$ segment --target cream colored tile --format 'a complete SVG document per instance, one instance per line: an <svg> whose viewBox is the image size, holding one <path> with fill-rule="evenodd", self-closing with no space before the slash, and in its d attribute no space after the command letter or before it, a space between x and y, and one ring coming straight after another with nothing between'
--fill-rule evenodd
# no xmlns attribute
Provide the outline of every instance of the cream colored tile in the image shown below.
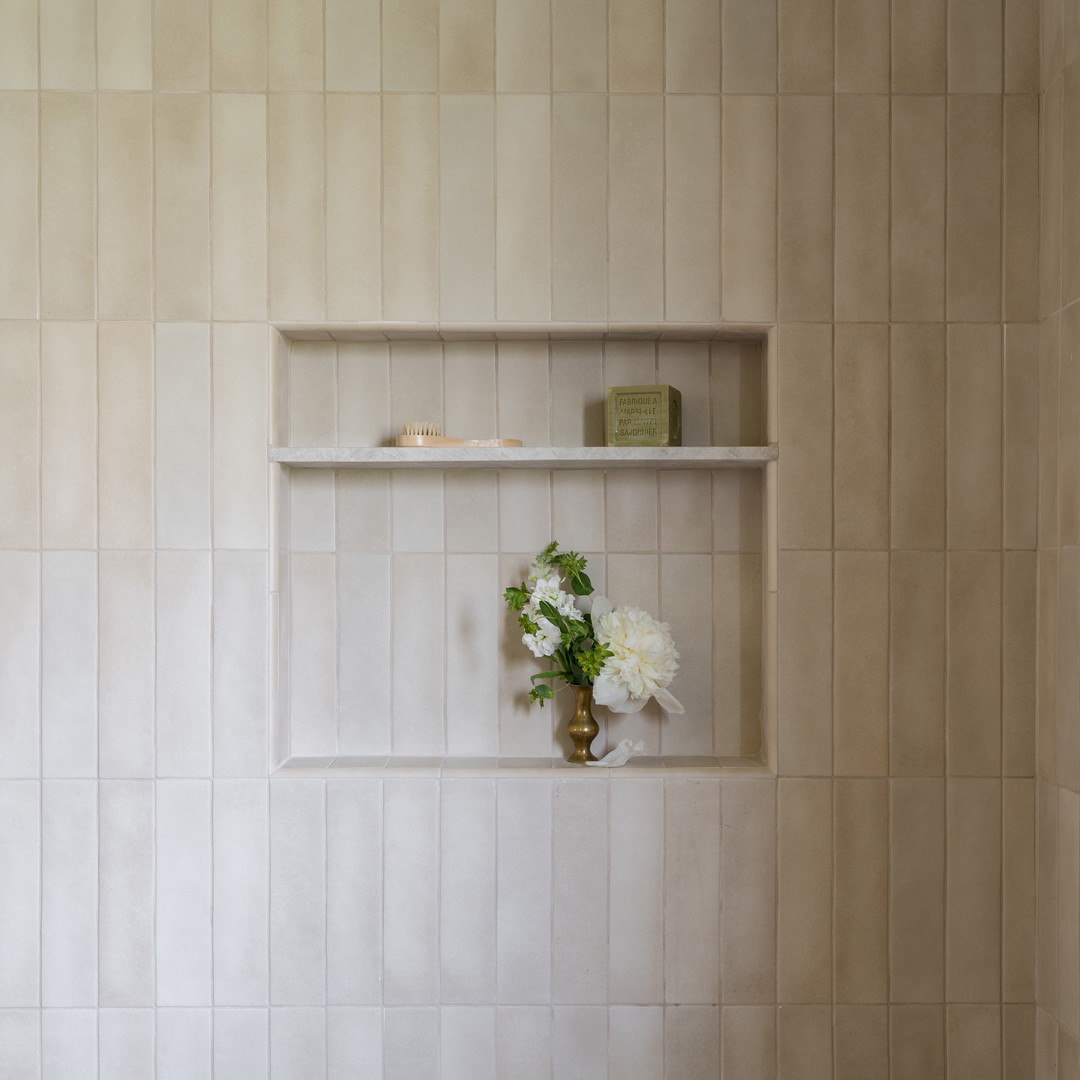
<svg viewBox="0 0 1080 1080"><path fill-rule="evenodd" d="M495 102L490 96L445 95L440 102L439 287L440 317L447 320L493 320L495 312L495 249L494 154Z"/></svg>
<svg viewBox="0 0 1080 1080"><path fill-rule="evenodd" d="M691 553L712 551L712 508L711 501L712 481L708 473L696 471L666 471L658 473L659 497L660 549L666 552Z"/></svg>
<svg viewBox="0 0 1080 1080"><path fill-rule="evenodd" d="M16 90L37 90L39 85L39 5L38 0L12 0L0 9L0 88Z"/></svg>
<svg viewBox="0 0 1080 1080"><path fill-rule="evenodd" d="M254 91L265 90L267 85L268 39L267 0L214 0L211 13L211 85L214 90L241 90Z"/></svg>
<svg viewBox="0 0 1080 1080"><path fill-rule="evenodd" d="M1062 42L1064 65L1067 67L1080 56L1080 14L1072 0L1067 0L1062 14L1056 16L1047 11L1047 20L1052 21L1056 19L1061 20Z"/></svg>
<svg viewBox="0 0 1080 1080"><path fill-rule="evenodd" d="M38 109L37 100L28 94L1 93L0 98L0 232L7 255L0 266L0 317L8 319L32 319L38 315Z"/></svg>
<svg viewBox="0 0 1080 1080"><path fill-rule="evenodd" d="M1080 1043L1064 1027L1058 1026L1057 1033L1057 1077L1061 1080L1070 1080L1080 1074Z"/></svg>
<svg viewBox="0 0 1080 1080"><path fill-rule="evenodd" d="M831 963L832 947L832 782L828 780L782 779L778 783L778 908L777 912L778 956L778 999L783 1002L831 1001L833 986Z"/></svg>
<svg viewBox="0 0 1080 1080"><path fill-rule="evenodd" d="M729 341L713 343L710 347L712 427L710 441L716 445L760 444L769 440L765 438L764 365L764 345L756 342ZM791 328L796 335L810 333L806 328ZM770 377L770 392L775 395L775 378Z"/></svg>
<svg viewBox="0 0 1080 1080"><path fill-rule="evenodd" d="M96 52L94 47L96 9L92 0L41 0L39 20L40 44L40 86L42 90L94 90L96 85Z"/></svg>
<svg viewBox="0 0 1080 1080"><path fill-rule="evenodd" d="M289 659L288 704L290 716L305 718L303 725L292 725L290 752L294 755L334 754L337 749L336 708L337 704L336 593L335 557L326 553L291 555L289 561L289 634L292 655Z"/></svg>
<svg viewBox="0 0 1080 1080"><path fill-rule="evenodd" d="M439 1051L442 1074L447 1080L469 1080L474 1077L495 1078L495 1009L491 1007L480 1008L444 1008L439 1011L440 1047ZM596 1010L568 1010L576 1020L582 1020L583 1024L571 1025L572 1034L561 1028L562 1037L580 1035L581 1027L592 1022L591 1014ZM596 1052L594 1043L590 1048L592 1053Z"/></svg>
<svg viewBox="0 0 1080 1080"><path fill-rule="evenodd" d="M407 421L441 420L442 382L442 352L439 344L426 342L414 343L401 342L392 344L390 353L390 430L394 433L400 432Z"/></svg>
<svg viewBox="0 0 1080 1080"><path fill-rule="evenodd" d="M1036 881L1035 838L1036 834L1035 783L1031 780L1004 780L1002 787L1003 874L1002 879L1002 994L1005 1000L1022 1002L1034 1000L1036 990L1035 981L1036 937L1035 931Z"/></svg>
<svg viewBox="0 0 1080 1080"><path fill-rule="evenodd" d="M1036 1056L1035 1034L1036 1009L1034 1005L1007 1004L1002 1009L1003 1045L1003 1076L1010 1080L1031 1075Z"/></svg>
<svg viewBox="0 0 1080 1080"><path fill-rule="evenodd" d="M97 407L98 411L97 477L99 542L102 548L149 548L153 546L153 337L150 323L104 322L98 325Z"/></svg>
<svg viewBox="0 0 1080 1080"><path fill-rule="evenodd" d="M1040 4L1040 43L1042 84L1044 88L1062 69L1064 61L1064 10L1062 0L1043 0Z"/></svg>
<svg viewBox="0 0 1080 1080"><path fill-rule="evenodd" d="M443 475L437 471L421 470L398 471L391 477L391 549L402 552L442 552L444 531L443 494Z"/></svg>
<svg viewBox="0 0 1080 1080"><path fill-rule="evenodd" d="M1001 786L999 780L955 778L947 782L947 841L946 996L949 1001L975 1002L996 1000L1000 992L1002 867L1001 862Z"/></svg>
<svg viewBox="0 0 1080 1080"><path fill-rule="evenodd" d="M294 446L331 446L336 444L336 373L334 348L326 348L323 343L297 342L292 345L289 361L290 378L288 410L289 416L288 442Z"/></svg>
<svg viewBox="0 0 1080 1080"><path fill-rule="evenodd" d="M884 1075L889 1070L888 1009L883 1005L837 1005L835 1012L834 1031L835 1077L839 1080L866 1080Z"/></svg>
<svg viewBox="0 0 1080 1080"><path fill-rule="evenodd" d="M0 321L0 382L5 388L5 423L0 426L0 497L6 510L0 517L0 544L5 548L40 548L40 519L41 503L40 480L41 386L39 327L36 323Z"/></svg>
<svg viewBox="0 0 1080 1080"><path fill-rule="evenodd" d="M841 93L889 93L890 69L890 0L836 0L835 89Z"/></svg>
<svg viewBox="0 0 1080 1080"><path fill-rule="evenodd" d="M92 318L95 313L95 278L94 255L96 243L94 184L96 161L96 111L94 98L87 94L57 93L42 96L40 109L41 316L45 318Z"/></svg>
<svg viewBox="0 0 1080 1080"><path fill-rule="evenodd" d="M606 98L595 94L564 94L553 98L552 129L552 318L562 321L604 321L607 317L607 279L608 250L606 225L608 108Z"/></svg>
<svg viewBox="0 0 1080 1080"><path fill-rule="evenodd" d="M390 346L385 343L339 342L337 347L337 433L340 445L369 446L379 445L390 436ZM339 482L346 475L339 472Z"/></svg>
<svg viewBox="0 0 1080 1080"><path fill-rule="evenodd" d="M1051 391L1057 399L1056 417L1057 441L1057 501L1059 537L1062 546L1073 546L1080 541L1080 462L1080 405L1076 398L1080 395L1080 348L1075 347L1080 337L1080 321L1077 306L1069 306L1060 316L1061 338L1057 385Z"/></svg>
<svg viewBox="0 0 1080 1080"><path fill-rule="evenodd" d="M1042 322L1039 334L1039 461L1037 542L1040 547L1057 547L1059 540L1058 499L1059 471L1059 355L1061 328L1060 315L1054 315Z"/></svg>
<svg viewBox="0 0 1080 1080"><path fill-rule="evenodd" d="M833 964L836 999L843 1002L879 1002L888 999L888 781L882 780L836 780L834 786L834 883Z"/></svg>
<svg viewBox="0 0 1080 1080"><path fill-rule="evenodd" d="M1042 1009L1038 1009L1037 1014L1036 1071L1037 1080L1058 1080L1058 1026L1055 1018Z"/></svg>
<svg viewBox="0 0 1080 1080"><path fill-rule="evenodd" d="M98 314L102 319L149 319L153 313L153 128L152 97L148 94L103 93L98 95Z"/></svg>
<svg viewBox="0 0 1080 1080"><path fill-rule="evenodd" d="M721 16L719 6L707 0L667 0L664 11L665 29L665 90L669 93L716 93L720 92Z"/></svg>
<svg viewBox="0 0 1080 1080"><path fill-rule="evenodd" d="M154 85L157 90L206 90L209 86L210 52L210 31L209 4L204 0L153 0Z"/></svg>
<svg viewBox="0 0 1080 1080"><path fill-rule="evenodd" d="M1055 1016L1057 1015L1057 973L1059 956L1057 938L1057 876L1058 789L1050 784L1039 784L1037 796L1036 845L1036 893L1038 898L1036 918L1036 992L1038 1001Z"/></svg>
<svg viewBox="0 0 1080 1080"><path fill-rule="evenodd" d="M1037 516L1039 411L1038 396L1038 330L1032 325L1010 325L1005 328L1003 401L1004 407L1003 541L1006 548L1034 548L1036 543Z"/></svg>
<svg viewBox="0 0 1080 1080"><path fill-rule="evenodd" d="M601 0L552 0L552 89L556 91L603 92L607 90L607 16L606 3Z"/></svg>
<svg viewBox="0 0 1080 1080"><path fill-rule="evenodd" d="M496 311L498 319L516 321L547 320L550 316L551 242L550 238L551 204L550 188L551 154L550 100L546 95L500 95L496 102Z"/></svg>
<svg viewBox="0 0 1080 1080"><path fill-rule="evenodd" d="M656 552L658 548L658 513L656 475L655 471L641 470L621 470L607 474L605 501L606 529L610 552Z"/></svg>
<svg viewBox="0 0 1080 1080"><path fill-rule="evenodd" d="M1006 97L1004 104L1004 208L1003 231L1003 316L1006 320L1035 321L1038 313L1038 272L1039 262L1038 239L1039 204L1038 151L1038 99L1033 95Z"/></svg>
<svg viewBox="0 0 1080 1080"><path fill-rule="evenodd" d="M1080 613L1074 599L1080 589L1080 550L1070 547L1062 549L1058 562L1057 624L1056 629L1057 646L1054 701L1056 707L1054 764L1058 783L1069 788L1075 786L1080 764L1080 686L1074 659L1080 646Z"/></svg>
<svg viewBox="0 0 1080 1080"><path fill-rule="evenodd" d="M895 1003L941 1001L944 988L945 888L945 816L944 781L940 779L916 778L890 780L890 872L889 876L890 1000Z"/></svg>
<svg viewBox="0 0 1080 1080"><path fill-rule="evenodd" d="M495 0L495 87L497 92L545 93L551 89L551 25L550 4L527 3L520 0Z"/></svg>
<svg viewBox="0 0 1080 1080"><path fill-rule="evenodd" d="M381 6L378 0L327 0L324 6L326 86L327 91L378 91L381 82L380 27Z"/></svg>
<svg viewBox="0 0 1080 1080"><path fill-rule="evenodd" d="M1064 142L1062 154L1062 180L1063 190L1061 228L1061 302L1066 305L1080 296L1080 259L1073 248L1080 237L1080 214L1071 195L1080 179L1080 125L1076 118L1076 111L1080 103L1080 64L1074 62L1067 67L1064 76L1063 110Z"/></svg>
<svg viewBox="0 0 1080 1080"><path fill-rule="evenodd" d="M608 0L608 61L609 67L608 88L611 93L630 92L657 92L663 90L664 36L664 10L662 0Z"/></svg>
<svg viewBox="0 0 1080 1080"><path fill-rule="evenodd" d="M945 1054L943 1005L897 1005L890 1008L890 1064L895 1080L945 1080L946 1058Z"/></svg>
<svg viewBox="0 0 1080 1080"><path fill-rule="evenodd" d="M947 88L947 0L892 0L892 93L944 93Z"/></svg>
<svg viewBox="0 0 1080 1080"><path fill-rule="evenodd" d="M1040 100L1040 314L1045 317L1060 308L1061 288L1063 160L1063 123L1064 79L1056 78Z"/></svg>
<svg viewBox="0 0 1080 1080"><path fill-rule="evenodd" d="M751 1080L756 1077L776 1075L777 1034L775 1010L770 1006L725 1006L722 1010L721 1048L722 1052L722 1075L730 1080Z"/></svg>
<svg viewBox="0 0 1080 1080"><path fill-rule="evenodd" d="M832 369L832 328L820 325L796 325L783 327L779 340L779 426L785 447L784 459L779 465L779 543L782 548L829 548L832 544L832 498L833 442L830 419L833 400Z"/></svg>
<svg viewBox="0 0 1080 1080"><path fill-rule="evenodd" d="M946 262L947 291L945 296L948 320L995 321L1000 318L1001 258L1001 101L995 96L955 95L949 98L948 115Z"/></svg>
<svg viewBox="0 0 1080 1080"><path fill-rule="evenodd" d="M683 400L682 417L682 429L683 445L692 446L711 445L710 346L705 342L661 342L658 348L658 379L661 384L675 386L681 390Z"/></svg>
<svg viewBox="0 0 1080 1080"><path fill-rule="evenodd" d="M270 318L321 321L325 308L324 276L325 272L325 152L323 99L312 94L279 94L269 98L267 165L269 222L268 239Z"/></svg>
<svg viewBox="0 0 1080 1080"><path fill-rule="evenodd" d="M551 1010L547 1007L532 1006L528 1007L501 1007L496 1010L496 1046L498 1075L504 1075L516 1080L515 1073L521 1076L522 1070L535 1069L540 1075L551 1074Z"/></svg>
<svg viewBox="0 0 1080 1080"><path fill-rule="evenodd" d="M946 1007L946 1033L950 1080L979 1080L1000 1071L1001 1014L999 1007L988 1005L958 1005Z"/></svg>
<svg viewBox="0 0 1080 1080"><path fill-rule="evenodd" d="M887 775L889 767L888 701L889 641L889 558L886 552L838 552L834 555L834 666L833 711L834 736L833 771L838 775L874 776Z"/></svg>
<svg viewBox="0 0 1080 1080"><path fill-rule="evenodd" d="M541 446L550 445L549 391L548 346L546 342L503 342L498 345L497 370L498 374L497 401L498 427L500 432L514 432L513 437L520 437L526 445Z"/></svg>
<svg viewBox="0 0 1080 1080"><path fill-rule="evenodd" d="M7 661L0 675L0 691L6 704L6 730L9 748L0 771L5 780L18 777L36 779L40 774L41 730L40 725L41 559L37 552L5 551L0 556L0 569L4 575L6 599L0 622L0 643ZM37 952L37 933L22 935L18 925L33 918L32 906L17 903L9 907L9 927L0 935L7 961L0 985L5 1001L12 1003L21 996L13 987L21 983L26 989L24 1001L31 1005L37 998L36 986L30 991L30 951ZM9 838L0 842L9 858L14 834L5 830ZM28 888L27 876L15 873L11 881L22 880L22 888ZM6 796L15 796L18 786L5 783ZM35 960L32 979L36 982L37 964ZM11 803L5 800L7 813L11 814Z"/></svg>
<svg viewBox="0 0 1080 1080"><path fill-rule="evenodd" d="M1056 779L1056 684L1058 619L1057 604L1059 559L1057 550L1045 550L1038 553L1038 610L1036 664L1036 742L1037 774L1041 779Z"/></svg>
<svg viewBox="0 0 1080 1080"><path fill-rule="evenodd" d="M664 127L662 98L658 95L626 95L609 97L608 266L609 318L614 321L660 320L663 316L664 175L663 164Z"/></svg>
<svg viewBox="0 0 1080 1080"><path fill-rule="evenodd" d="M158 94L155 100L155 258L155 315L158 320L207 319L210 313L210 151L209 94Z"/></svg>
<svg viewBox="0 0 1080 1080"><path fill-rule="evenodd" d="M825 1005L794 1004L781 1006L777 1012L777 1080L829 1080L833 1075L833 1045L831 1008Z"/></svg>
<svg viewBox="0 0 1080 1080"><path fill-rule="evenodd" d="M770 322L775 318L777 278L776 249L776 98L771 96L729 95L723 99L723 119L721 254L722 306L725 320Z"/></svg>
<svg viewBox="0 0 1080 1080"><path fill-rule="evenodd" d="M575 546L585 551L604 551L606 546L606 535L603 504L604 498L604 478L594 471L580 470L566 471L560 470L552 472L552 504L553 508L552 531L553 536L574 536Z"/></svg>
<svg viewBox="0 0 1080 1080"><path fill-rule="evenodd" d="M495 0L443 0L439 5L439 89L445 93L466 92L491 92L494 88L494 32Z"/></svg>
<svg viewBox="0 0 1080 1080"><path fill-rule="evenodd" d="M1001 766L1001 708L1000 685L1001 613L1001 556L995 552L950 552L947 557L948 659L946 702L947 770L949 774L984 776L999 774Z"/></svg>
<svg viewBox="0 0 1080 1080"><path fill-rule="evenodd" d="M97 84L98 90L149 90L153 88L152 71L151 5L140 0L98 0L96 11Z"/></svg>
<svg viewBox="0 0 1080 1080"><path fill-rule="evenodd" d="M950 93L1002 93L1004 0L948 0L948 64Z"/></svg>
<svg viewBox="0 0 1080 1080"><path fill-rule="evenodd" d="M1037 678L1036 663L1036 607L1037 597L1036 560L1033 552L1012 551L1004 553L1003 666L1002 711L1003 733L1002 737L1003 769L1007 776L1034 776L1036 743L1035 714Z"/></svg>
<svg viewBox="0 0 1080 1080"><path fill-rule="evenodd" d="M891 311L893 319L935 321L943 319L945 290L945 243L946 153L945 98L940 96L897 96L892 97L891 250Z"/></svg>
<svg viewBox="0 0 1080 1080"><path fill-rule="evenodd" d="M551 347L550 377L551 393L560 404L550 419L553 445L568 446L602 445L604 437L603 401L605 397L603 375L603 360L604 346L594 342L554 342Z"/></svg>
<svg viewBox="0 0 1080 1080"><path fill-rule="evenodd" d="M1057 870L1057 931L1056 935L1057 955L1057 1013L1059 1021L1066 1029L1075 1031L1080 1011L1080 957L1078 953L1078 920L1080 916L1080 901L1078 897L1078 847L1080 843L1080 802L1074 792L1058 788Z"/></svg>
<svg viewBox="0 0 1080 1080"><path fill-rule="evenodd" d="M1006 93L1034 93L1039 91L1039 5L1026 3L1022 0L1005 0L1004 49L1004 88Z"/></svg>
<svg viewBox="0 0 1080 1080"><path fill-rule="evenodd" d="M437 20L435 0L403 0L383 8L381 29L382 49L382 90L389 92L418 91L433 91L437 89L438 77Z"/></svg>
<svg viewBox="0 0 1080 1080"><path fill-rule="evenodd" d="M211 117L213 182L211 187L213 306L214 317L219 320L263 320L267 312L267 274L266 99L261 95L222 94L214 96Z"/></svg>
<svg viewBox="0 0 1080 1080"><path fill-rule="evenodd" d="M321 91L325 88L324 61L325 43L323 19L324 5L320 0L267 0L268 14L268 83L270 91Z"/></svg>
<svg viewBox="0 0 1080 1080"><path fill-rule="evenodd" d="M758 0L731 0L722 7L722 88L725 93L751 93L766 94L775 93L777 88L777 10L775 0L763 3Z"/></svg>
<svg viewBox="0 0 1080 1080"><path fill-rule="evenodd" d="M889 189L890 185L889 100L881 95L839 95L835 102L835 316L837 320L865 321L888 319L890 304L889 249Z"/></svg>
<svg viewBox="0 0 1080 1080"><path fill-rule="evenodd" d="M831 97L781 96L779 108L779 163L778 168L779 212L778 285L780 318L785 321L810 320L831 320L833 312L833 111Z"/></svg>
<svg viewBox="0 0 1080 1080"><path fill-rule="evenodd" d="M779 0L779 48L778 63L780 92L798 94L831 93L833 89L834 0Z"/></svg>
<svg viewBox="0 0 1080 1080"><path fill-rule="evenodd" d="M441 754L445 749L444 618L444 560L441 554L410 553L393 555L393 655L399 658L393 669L394 724L392 750L398 754ZM413 665L400 663L400 658L418 652L430 657L421 674Z"/></svg>

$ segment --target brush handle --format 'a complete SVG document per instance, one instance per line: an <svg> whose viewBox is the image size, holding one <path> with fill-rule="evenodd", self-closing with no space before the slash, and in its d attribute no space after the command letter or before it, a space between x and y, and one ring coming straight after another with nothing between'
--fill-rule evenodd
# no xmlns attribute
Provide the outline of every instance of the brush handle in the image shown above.
<svg viewBox="0 0 1080 1080"><path fill-rule="evenodd" d="M465 447L482 448L505 447L518 447L523 446L521 440L513 439L460 439L443 436L423 435L398 435L395 439L395 444L400 447L443 447L460 448Z"/></svg>

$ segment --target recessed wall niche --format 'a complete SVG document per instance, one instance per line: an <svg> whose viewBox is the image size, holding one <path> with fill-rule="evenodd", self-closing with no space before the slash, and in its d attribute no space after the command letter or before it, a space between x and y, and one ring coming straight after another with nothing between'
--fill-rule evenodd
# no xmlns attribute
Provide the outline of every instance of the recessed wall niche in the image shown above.
<svg viewBox="0 0 1080 1080"><path fill-rule="evenodd" d="M501 598L504 587L527 576L532 558L552 539L587 555L593 582L616 603L637 604L670 623L682 665L673 687L687 713L669 717L652 704L635 716L614 716L599 708L598 754L624 738L643 739L649 756L638 767L724 767L760 761L768 746L769 671L767 521L774 450L747 451L753 461L679 461L677 456L631 468L576 450L604 445L604 398L609 385L669 383L683 392L683 447L765 447L767 340L761 333L734 335L719 328L596 333L411 331L370 328L282 337L274 364L276 413L271 457L291 459L277 470L277 715L274 765L375 770L545 766L563 759L568 692L543 709L526 702L530 674L538 670ZM438 421L449 436L520 438L527 448L576 448L555 469L495 461L416 468L346 462L351 447L387 447L409 421Z"/></svg>

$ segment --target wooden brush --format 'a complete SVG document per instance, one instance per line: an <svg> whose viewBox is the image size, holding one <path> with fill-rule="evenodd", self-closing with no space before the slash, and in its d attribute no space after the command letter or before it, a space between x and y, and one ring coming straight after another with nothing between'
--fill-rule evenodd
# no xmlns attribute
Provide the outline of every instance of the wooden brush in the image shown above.
<svg viewBox="0 0 1080 1080"><path fill-rule="evenodd" d="M435 422L411 422L404 425L402 434L396 437L395 444L400 447L448 447L452 448L467 447L491 448L496 447L519 447L523 444L518 439L460 439L442 436L442 424Z"/></svg>

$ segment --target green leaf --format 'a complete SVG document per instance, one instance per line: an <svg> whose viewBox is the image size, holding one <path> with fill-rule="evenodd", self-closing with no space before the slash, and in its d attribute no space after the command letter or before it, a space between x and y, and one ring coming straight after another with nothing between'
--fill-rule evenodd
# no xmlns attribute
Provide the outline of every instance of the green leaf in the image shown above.
<svg viewBox="0 0 1080 1080"><path fill-rule="evenodd" d="M554 670L539 673L532 675L530 680L535 681L559 677L564 678L566 677L566 673L561 670Z"/></svg>
<svg viewBox="0 0 1080 1080"><path fill-rule="evenodd" d="M521 611L528 600L528 593L523 582L521 587L516 587L512 586L507 588L504 593L504 598L509 608L514 611Z"/></svg>

